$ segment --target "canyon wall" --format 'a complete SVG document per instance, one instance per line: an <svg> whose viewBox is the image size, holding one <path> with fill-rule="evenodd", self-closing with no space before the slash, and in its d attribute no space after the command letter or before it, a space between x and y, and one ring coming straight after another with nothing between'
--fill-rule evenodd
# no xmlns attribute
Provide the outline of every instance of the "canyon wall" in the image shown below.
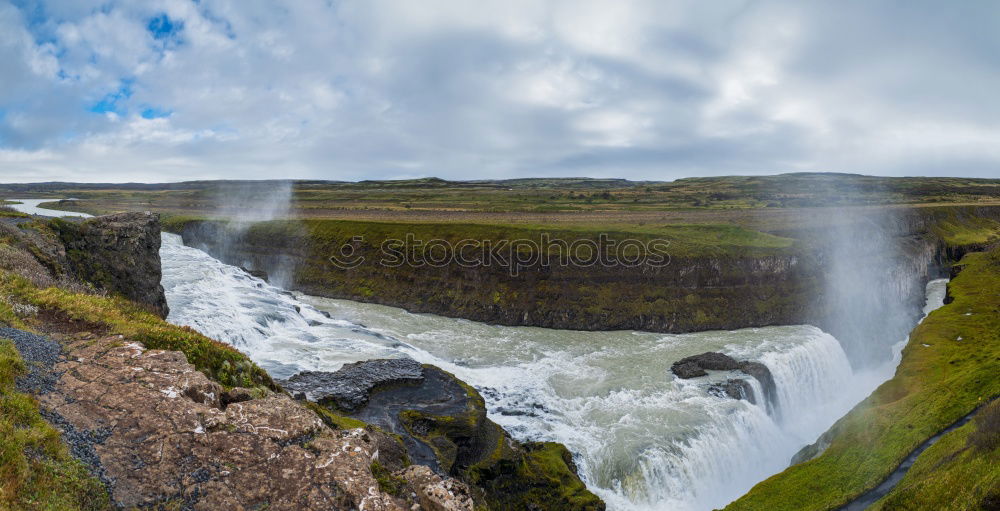
<svg viewBox="0 0 1000 511"><path fill-rule="evenodd" d="M791 323L807 314L807 297L816 293L818 282L809 254L797 248L753 250L743 254L730 251L703 255L669 254L669 265L592 265L560 264L558 255L544 254L533 264L518 268L515 276L510 267L496 264L399 265L392 268L381 263L381 246L386 239L405 238L407 224L354 224L349 232L365 238L361 241L352 240L353 235L330 237L319 234L317 223L265 222L241 231L232 230L222 222L188 222L176 229L188 245L203 249L227 263L265 273L282 286L313 295L398 306L413 312L425 312L497 324L595 330L628 329L669 332L683 332ZM328 258L339 253L346 243L364 262L352 268L339 267Z"/></svg>

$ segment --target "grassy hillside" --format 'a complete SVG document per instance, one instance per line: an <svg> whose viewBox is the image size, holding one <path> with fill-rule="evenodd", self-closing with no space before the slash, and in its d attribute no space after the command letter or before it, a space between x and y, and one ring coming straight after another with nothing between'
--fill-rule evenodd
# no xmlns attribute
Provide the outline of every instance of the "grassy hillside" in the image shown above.
<svg viewBox="0 0 1000 511"><path fill-rule="evenodd" d="M973 421L947 434L922 454L915 464L891 493L871 507L869 511L916 511L928 509L971 510L983 510L988 511L1000 508L1000 412L1000 401L994 401L991 405L980 411Z"/></svg>
<svg viewBox="0 0 1000 511"><path fill-rule="evenodd" d="M791 467L757 485L746 495L728 506L726 510L801 511L834 509L878 484L919 444L1000 392L1000 292L1000 247L988 252L970 253L960 263L961 273L948 285L952 302L933 312L913 331L894 378L884 384L832 428L832 442L823 454L812 460ZM902 486L888 496L882 509L895 509L890 502L900 503L913 498L943 499L954 490L954 482L971 489L995 479L995 467L983 472L967 472L972 465L950 461L944 465L931 461L954 446L959 435L968 435L972 425L948 435L948 441L925 452L917 460L926 478L929 466L933 466L931 481L918 489L912 484ZM963 453L975 464L981 457L998 460L994 442L992 451ZM920 480L919 470L910 477ZM953 484L944 484L950 477Z"/></svg>

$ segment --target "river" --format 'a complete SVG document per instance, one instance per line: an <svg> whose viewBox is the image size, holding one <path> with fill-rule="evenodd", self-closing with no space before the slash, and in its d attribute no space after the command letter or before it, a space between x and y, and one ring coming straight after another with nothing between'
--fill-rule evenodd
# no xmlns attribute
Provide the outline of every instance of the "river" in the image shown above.
<svg viewBox="0 0 1000 511"><path fill-rule="evenodd" d="M21 199L13 198L4 200L17 203L7 205L18 211L35 215L65 217L90 217L93 216L86 213L54 210L38 207L41 203L58 201L60 199Z"/></svg>

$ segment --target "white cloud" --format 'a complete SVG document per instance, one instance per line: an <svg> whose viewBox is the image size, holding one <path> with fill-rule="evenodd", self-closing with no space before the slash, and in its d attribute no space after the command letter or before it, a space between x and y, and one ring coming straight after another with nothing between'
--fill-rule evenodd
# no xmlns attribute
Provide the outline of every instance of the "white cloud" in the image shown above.
<svg viewBox="0 0 1000 511"><path fill-rule="evenodd" d="M1000 77L993 50L1000 38L989 22L1000 8L987 4L900 6L867 3L830 6L789 1L531 0L467 2L456 0L323 1L251 3L234 0L180 0L112 1L99 9L71 0L42 2L40 10L0 1L0 181L67 180L172 180L217 177L361 179L431 174L451 178L586 174L665 179L695 174L832 170L895 174L997 175L1000 105L993 99ZM156 40L147 25L164 12L179 31ZM94 108L110 97L115 108Z"/></svg>

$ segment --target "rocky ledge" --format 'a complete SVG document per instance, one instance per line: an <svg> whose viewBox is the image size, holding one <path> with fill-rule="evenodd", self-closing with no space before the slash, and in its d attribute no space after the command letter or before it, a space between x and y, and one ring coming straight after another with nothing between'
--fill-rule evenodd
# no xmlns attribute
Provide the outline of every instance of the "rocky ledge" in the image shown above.
<svg viewBox="0 0 1000 511"><path fill-rule="evenodd" d="M722 353L714 352L707 352L697 355L686 357L672 364L671 372L679 378L688 379L707 376L707 370L726 371L739 371L754 378L760 383L764 394L764 401L770 410L777 410L778 405L775 382L771 373L767 366L759 362L751 361L741 361ZM709 391L714 394L740 399L746 399L752 403L757 403L757 399L750 384L743 379L729 379L724 382L712 385Z"/></svg>
<svg viewBox="0 0 1000 511"><path fill-rule="evenodd" d="M160 282L162 274L159 253L161 241L159 216L151 213L120 213L78 221L59 219L50 220L50 224L57 233L64 247L64 252L68 268L76 277L92 284L100 289L118 294L148 308L164 319L169 311L164 292Z"/></svg>
<svg viewBox="0 0 1000 511"><path fill-rule="evenodd" d="M119 508L222 509L332 509L473 511L474 503L466 484L423 467L383 466L379 453L397 442L386 434L366 429L332 430L313 412L286 395L245 389L224 389L191 366L180 352L150 350L119 336L102 337L85 333L59 336L64 355L57 355L60 345L40 336L5 328L0 335L15 337L21 354L35 369L19 387L37 394L45 417L60 430L74 453L106 484L114 504Z"/></svg>
<svg viewBox="0 0 1000 511"><path fill-rule="evenodd" d="M313 402L327 402L340 410L353 411L366 404L372 391L378 388L395 384L420 383L423 378L423 366L412 359L383 359L347 364L335 372L316 372L308 371L297 374L282 383L283 387L299 399L306 399Z"/></svg>
<svg viewBox="0 0 1000 511"><path fill-rule="evenodd" d="M484 400L476 390L449 373L431 365L421 365L411 360L374 360L347 365L333 373L311 372L300 374L283 383L300 396L306 397L332 410L369 423L400 437L412 462L429 468L438 475L455 477L471 485L476 500L482 500L492 509L517 510L603 510L605 504L587 489L578 476L570 453L559 443L517 442L487 416Z"/></svg>

